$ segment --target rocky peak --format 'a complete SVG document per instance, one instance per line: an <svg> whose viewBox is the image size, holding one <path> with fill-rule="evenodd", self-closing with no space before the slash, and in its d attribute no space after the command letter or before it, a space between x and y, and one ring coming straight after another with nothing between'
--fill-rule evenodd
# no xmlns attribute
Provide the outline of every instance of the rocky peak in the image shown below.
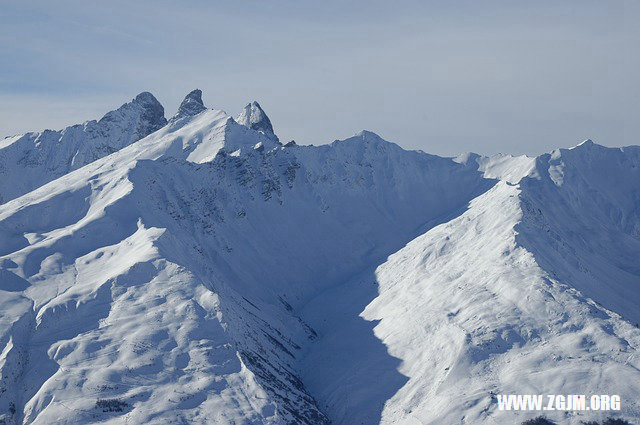
<svg viewBox="0 0 640 425"><path fill-rule="evenodd" d="M198 114L207 109L206 108L203 103L202 98L202 92L200 89L196 89L187 94L187 95L179 106L177 114L172 118L177 119L186 116L193 116Z"/></svg>
<svg viewBox="0 0 640 425"><path fill-rule="evenodd" d="M114 110L107 113L98 121L98 127L103 129L103 132L109 132L114 125L121 127L127 127L131 128L131 138L126 143L142 138L166 125L167 121L164 115L164 108L156 98L149 92L142 92L131 101Z"/></svg>
<svg viewBox="0 0 640 425"><path fill-rule="evenodd" d="M236 119L236 122L248 128L261 132L273 140L278 142L278 138L274 133L272 125L268 117L257 101L253 101L245 106L243 110Z"/></svg>

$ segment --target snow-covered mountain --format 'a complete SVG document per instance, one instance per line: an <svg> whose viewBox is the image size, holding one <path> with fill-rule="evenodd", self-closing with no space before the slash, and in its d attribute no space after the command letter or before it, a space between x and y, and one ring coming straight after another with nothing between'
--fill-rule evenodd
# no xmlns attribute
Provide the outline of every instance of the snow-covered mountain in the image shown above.
<svg viewBox="0 0 640 425"><path fill-rule="evenodd" d="M0 141L0 203L8 201L31 191L59 177L118 150L150 134L164 126L167 122L164 116L164 108L151 93L143 92L116 110L109 112L98 121L93 120L58 131L47 130L9 137Z"/></svg>
<svg viewBox="0 0 640 425"><path fill-rule="evenodd" d="M5 201L0 208L0 423L84 423L427 424L460 423L514 424L540 412L498 411L494 394L620 394L622 412L547 413L561 424L619 414L629 419L640 418L640 329L640 147L606 148L589 142L535 158L468 154L451 159L403 149L368 131L324 146L281 145L261 105L253 101L234 119L223 111L205 108L199 90L194 90L167 123L153 96L145 93L112 114L122 118L85 124L80 138L67 129L49 138L31 134L2 141ZM22 157L39 157L42 164L31 168L19 165ZM90 128L103 127L101 139Z"/></svg>

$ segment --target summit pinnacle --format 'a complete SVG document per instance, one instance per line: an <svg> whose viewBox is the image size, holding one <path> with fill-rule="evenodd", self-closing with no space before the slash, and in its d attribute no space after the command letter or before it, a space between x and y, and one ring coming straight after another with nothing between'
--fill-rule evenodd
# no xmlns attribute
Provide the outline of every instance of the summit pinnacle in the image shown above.
<svg viewBox="0 0 640 425"><path fill-rule="evenodd" d="M236 122L246 127L260 132L264 134L275 141L279 140L275 134L271 123L268 117L256 100L245 106L243 110L236 119Z"/></svg>
<svg viewBox="0 0 640 425"><path fill-rule="evenodd" d="M200 89L196 89L187 94L187 95L180 105L177 114L172 118L177 119L186 116L194 116L207 109L206 108L203 103L202 98L202 92Z"/></svg>

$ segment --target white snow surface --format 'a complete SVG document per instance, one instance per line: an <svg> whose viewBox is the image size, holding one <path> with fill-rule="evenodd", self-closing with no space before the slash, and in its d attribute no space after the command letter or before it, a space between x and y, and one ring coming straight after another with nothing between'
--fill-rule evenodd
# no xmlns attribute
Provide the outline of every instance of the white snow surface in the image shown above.
<svg viewBox="0 0 640 425"><path fill-rule="evenodd" d="M93 120L58 131L47 130L10 137L0 140L0 203L5 202L27 193L59 177L116 151L150 134L164 126L167 122L164 116L164 109L151 93L143 92L131 101L108 113L98 121Z"/></svg>
<svg viewBox="0 0 640 425"><path fill-rule="evenodd" d="M640 420L640 307L640 147L607 148L588 142L534 158L469 154L453 159L403 149L367 131L327 146L281 146L263 109L249 105L236 121L223 111L203 108L199 91L193 91L170 122L140 140L111 145L115 150L81 166L62 168L49 180L44 167L34 167L33 189L0 205L0 422L45 424L124 423L279 424L515 424L541 412L498 412L494 394L620 394L621 412L545 412L545 416L567 425L614 415ZM35 156L37 135L4 139L0 153L19 143ZM57 138L64 152L79 149L72 140ZM14 166L20 158L6 155L2 166Z"/></svg>

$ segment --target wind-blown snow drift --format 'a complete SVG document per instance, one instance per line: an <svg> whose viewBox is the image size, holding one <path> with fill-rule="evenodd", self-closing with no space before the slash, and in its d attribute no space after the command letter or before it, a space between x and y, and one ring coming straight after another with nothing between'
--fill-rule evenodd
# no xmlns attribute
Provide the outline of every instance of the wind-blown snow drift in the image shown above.
<svg viewBox="0 0 640 425"><path fill-rule="evenodd" d="M60 168L62 176L29 192L0 206L0 414L5 422L32 423L165 423L174 420L196 423L365 423L515 423L528 415L498 411L492 397L495 393L620 393L625 417L640 417L635 395L640 392L638 310L640 272L635 261L640 253L638 148L610 149L589 143L536 158L468 155L455 160L402 149L367 131L323 147L281 145L267 116L255 101L236 118L204 106L198 89L187 96L174 118L139 141L118 142L113 152L81 167ZM571 423L597 416L557 416ZM62 137L60 143L72 151L83 150ZM3 142L9 149L23 137Z"/></svg>

